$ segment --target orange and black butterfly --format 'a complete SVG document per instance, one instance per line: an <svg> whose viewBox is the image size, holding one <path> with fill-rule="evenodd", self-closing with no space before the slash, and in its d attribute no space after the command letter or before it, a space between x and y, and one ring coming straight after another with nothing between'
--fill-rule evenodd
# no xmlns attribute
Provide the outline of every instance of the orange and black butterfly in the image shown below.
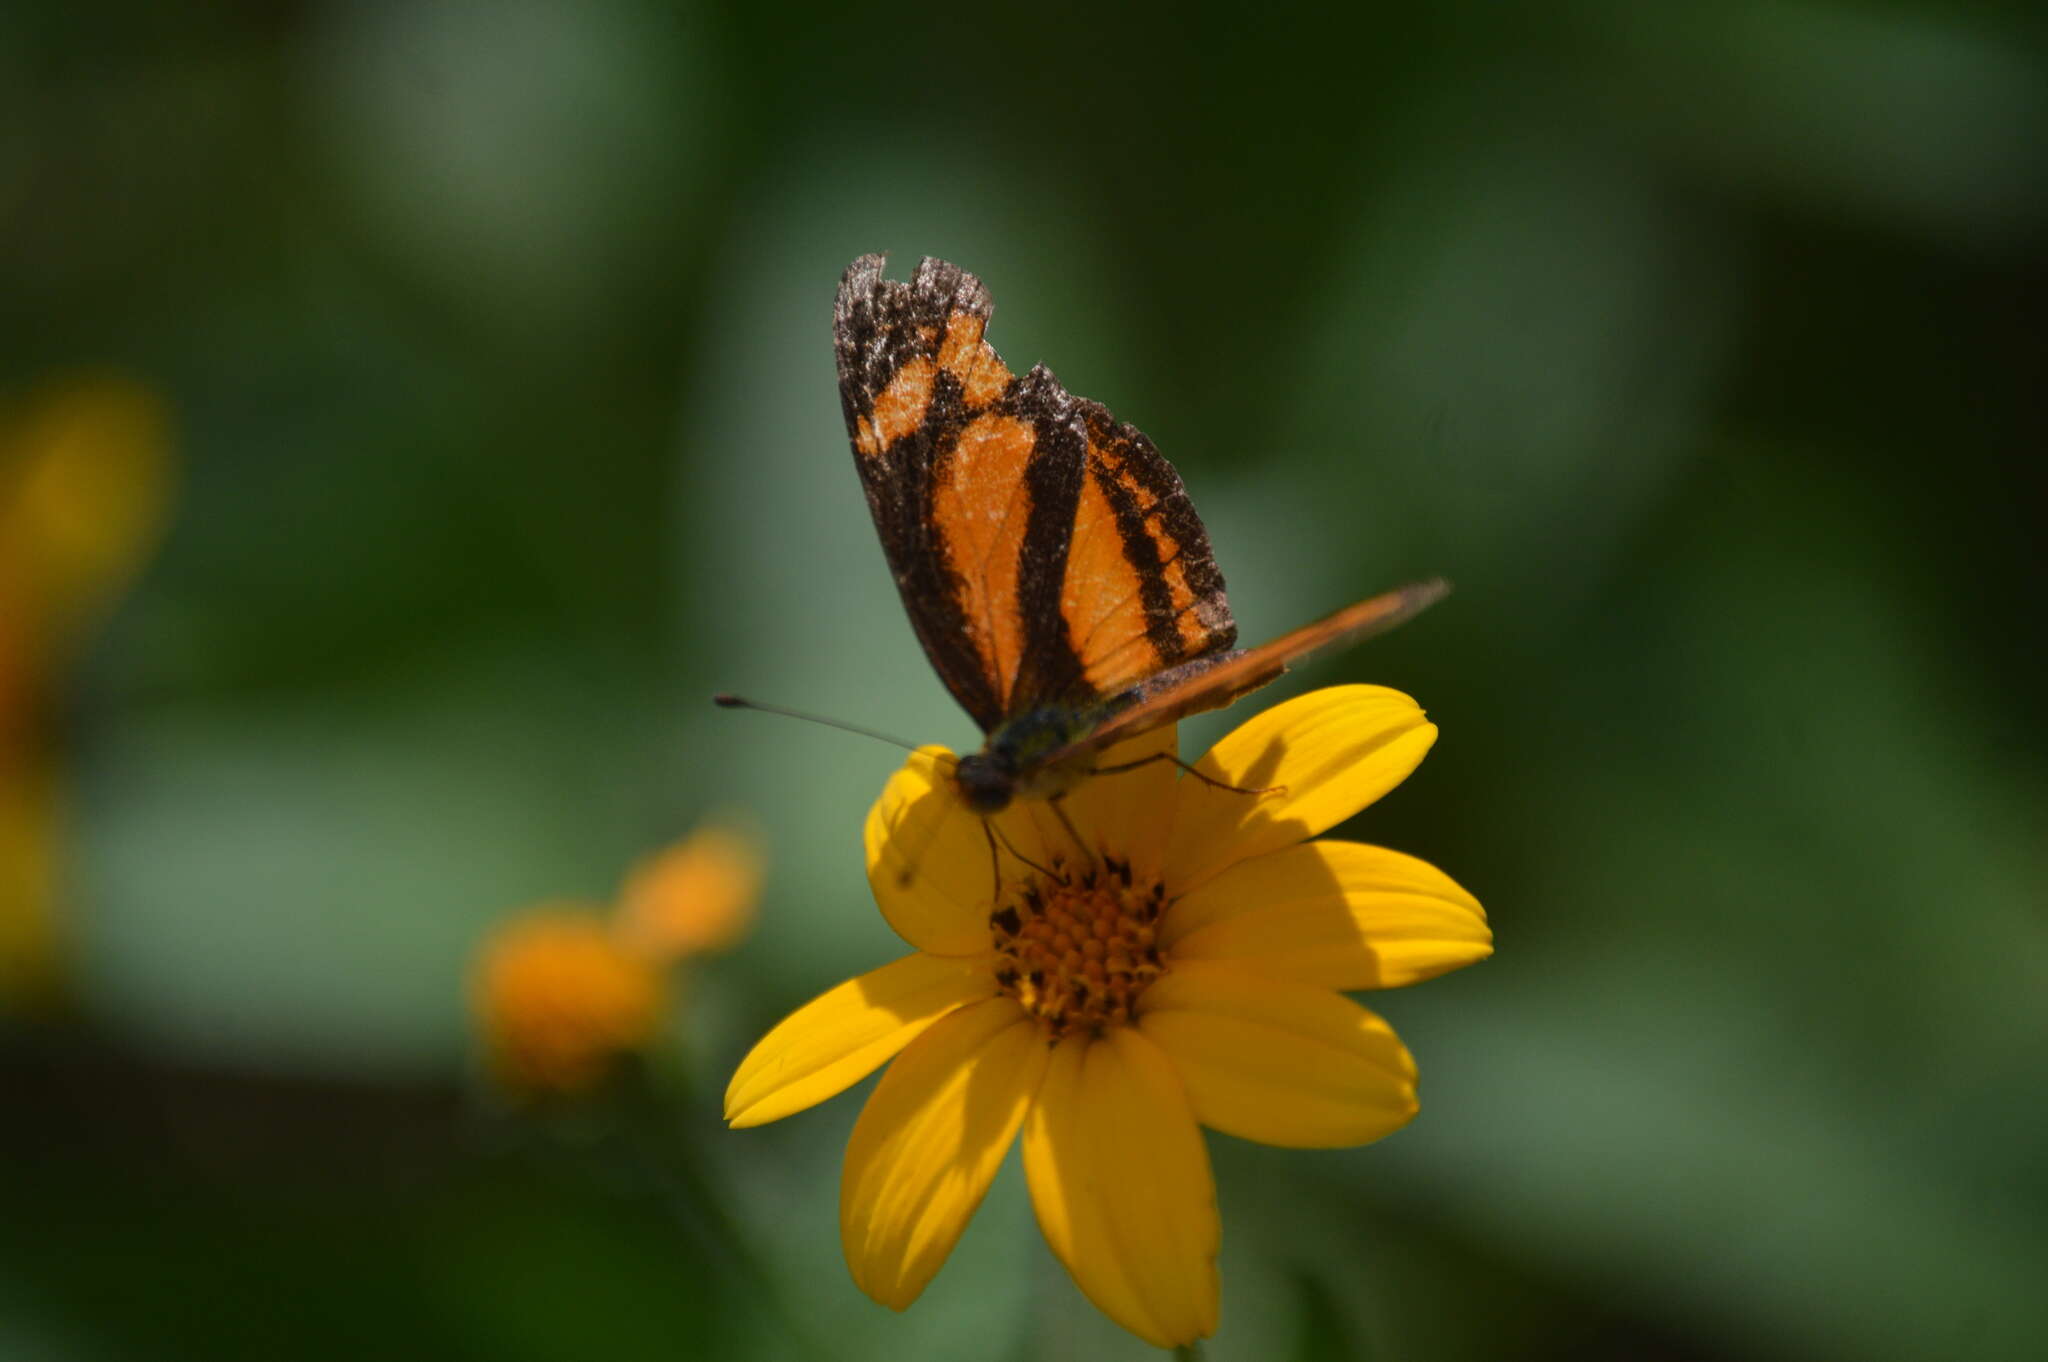
<svg viewBox="0 0 2048 1362"><path fill-rule="evenodd" d="M854 455L882 544L913 627L944 684L985 732L983 751L960 758L955 779L967 805L989 815L1019 798L1056 798L1094 769L1096 755L1109 745L1190 714L1216 708L1270 681L1309 651L1394 626L1445 595L1442 581L1416 583L1353 605L1254 649L1235 650L1236 628L1206 534L1173 467L1141 432L1116 420L1102 404L1069 394L1043 365L1016 377L983 337L993 306L982 282L954 265L926 257L906 283L883 278L884 255L856 259L839 285L834 322L838 382Z"/></svg>

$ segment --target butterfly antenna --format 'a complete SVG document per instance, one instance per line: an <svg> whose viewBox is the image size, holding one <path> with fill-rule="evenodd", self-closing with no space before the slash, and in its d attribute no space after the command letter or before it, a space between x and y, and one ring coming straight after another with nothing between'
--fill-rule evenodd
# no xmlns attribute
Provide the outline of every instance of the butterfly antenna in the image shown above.
<svg viewBox="0 0 2048 1362"><path fill-rule="evenodd" d="M917 745L891 735L848 722L786 707L758 702L730 693L719 693L712 696L714 704L722 708L757 711L805 721L867 737L914 752L918 750Z"/></svg>

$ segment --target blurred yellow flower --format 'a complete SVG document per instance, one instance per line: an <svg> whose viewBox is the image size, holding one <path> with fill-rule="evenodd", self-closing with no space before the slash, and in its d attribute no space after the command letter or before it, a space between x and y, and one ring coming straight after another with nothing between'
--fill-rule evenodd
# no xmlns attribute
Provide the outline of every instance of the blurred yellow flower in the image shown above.
<svg viewBox="0 0 2048 1362"><path fill-rule="evenodd" d="M770 1122L833 1096L895 1057L858 1118L845 1159L840 1208L843 1250L857 1285L881 1304L904 1309L939 1270L1018 1133L1040 1229L1083 1292L1116 1323L1159 1347L1182 1347L1216 1328L1220 1228L1201 1126L1275 1145L1336 1148L1371 1141L1404 1125L1416 1112L1414 1062L1388 1025L1340 991L1402 986L1487 957L1492 939L1479 903L1438 869L1396 851L1315 837L1399 784L1431 747L1437 731L1408 696L1381 687L1347 686L1313 692L1255 716L1218 743L1186 778L1166 760L1086 782L1063 801L1072 833L1042 801L1023 801L993 819L1001 884L983 824L958 799L945 749L921 748L889 782L866 822L869 879L885 919L917 951L827 992L776 1026L744 1060L727 1090L726 1114L735 1127ZM1136 738L1103 757L1112 766L1176 751L1171 729Z"/></svg>
<svg viewBox="0 0 2048 1362"><path fill-rule="evenodd" d="M644 1051L655 1040L670 1003L671 967L684 958L736 945L751 924L762 872L762 857L755 840L730 826L710 825L646 860L629 874L611 913L574 903L548 905L503 923L485 940L476 967L471 998L493 1077L508 1091L527 1097L571 1097L590 1092L611 1077L625 1058Z"/></svg>
<svg viewBox="0 0 2048 1362"><path fill-rule="evenodd" d="M44 1002L58 987L62 944L58 843L61 832L62 766L54 710L61 675L102 607L127 580L152 544L161 520L170 455L169 413L153 389L115 375L81 375L59 380L0 410L0 1007Z"/></svg>
<svg viewBox="0 0 2048 1362"><path fill-rule="evenodd" d="M642 1049L652 1038L666 1006L666 973L656 962L626 948L605 920L587 911L567 906L538 912L506 922L489 940L480 967L476 994L481 1024L489 1045L493 1071L505 1086L521 1093L574 1095L598 1086L622 1056Z"/></svg>
<svg viewBox="0 0 2048 1362"><path fill-rule="evenodd" d="M698 829L692 836L646 858L627 873L615 911L614 928L620 939L643 957L668 960L723 951L737 944L751 925L761 877L761 853L754 839L731 825L711 824Z"/></svg>

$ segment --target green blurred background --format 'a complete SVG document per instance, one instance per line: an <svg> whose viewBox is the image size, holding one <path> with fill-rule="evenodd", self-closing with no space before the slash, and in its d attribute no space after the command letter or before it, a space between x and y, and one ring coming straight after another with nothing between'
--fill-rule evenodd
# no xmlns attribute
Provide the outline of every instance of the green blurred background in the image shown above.
<svg viewBox="0 0 2048 1362"><path fill-rule="evenodd" d="M1413 991L1375 997L1421 1063L1423 1115L1380 1146L1305 1154L1212 1139L1225 1223L1220 1359L2025 1359L2048 1350L2048 914L2044 914L2041 632L2048 88L2031 4L1445 5L1286 14L1207 8L251 3L8 6L0 17L0 386L107 364L154 384L174 412L177 486L161 546L64 680L66 1002L0 1028L0 1358L1155 1356L1091 1312L1042 1247L1012 1167L923 1301L898 1317L860 1297L838 1259L837 1170L855 1096L760 1130L725 1132L717 1098L751 1039L810 994L898 952L862 883L858 822L898 757L846 736L708 706L727 687L959 746L973 741L902 620L844 445L828 339L833 285L856 253L942 254L991 285L996 346L1140 424L1182 469L1254 640L1393 582L1442 572L1458 593L1399 634L1301 669L1268 694L1367 679L1417 695L1444 735L1415 778L1343 831L1435 860L1489 906L1498 957ZM552 896L604 897L628 862L720 808L755 809L774 854L757 934L692 974L651 1115L535 1127L479 1097L463 990L477 941L510 910ZM671 1156L691 1161L759 1256L765 1287L674 1182Z"/></svg>

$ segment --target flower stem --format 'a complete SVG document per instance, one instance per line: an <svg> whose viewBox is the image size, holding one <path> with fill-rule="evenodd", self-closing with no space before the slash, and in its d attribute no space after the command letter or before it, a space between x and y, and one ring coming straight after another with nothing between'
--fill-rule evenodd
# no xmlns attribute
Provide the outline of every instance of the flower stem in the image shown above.
<svg viewBox="0 0 2048 1362"><path fill-rule="evenodd" d="M1201 1362L1203 1351L1200 1340L1176 1347L1173 1351L1173 1355L1177 1362Z"/></svg>
<svg viewBox="0 0 2048 1362"><path fill-rule="evenodd" d="M654 1188L680 1231L713 1251L713 1261L719 1261L747 1288L763 1311L788 1333L802 1356L827 1356L810 1336L802 1314L794 1310L737 1220L728 1212L688 1138L677 1128L658 1103L643 1094L625 1112L618 1131L649 1184Z"/></svg>

